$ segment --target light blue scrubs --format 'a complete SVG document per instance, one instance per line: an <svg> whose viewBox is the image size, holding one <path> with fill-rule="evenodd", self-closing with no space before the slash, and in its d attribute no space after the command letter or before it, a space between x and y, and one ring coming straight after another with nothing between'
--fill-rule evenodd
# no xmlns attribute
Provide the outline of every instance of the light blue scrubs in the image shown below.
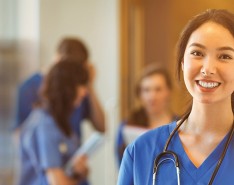
<svg viewBox="0 0 234 185"><path fill-rule="evenodd" d="M169 136L169 135L176 126L176 122L172 122L171 124L152 130L141 136L138 139L128 146L124 153L124 156L121 165L118 181L118 185L152 185L152 181L153 167L154 160L163 150L165 143ZM184 149L178 134L176 133L170 143L168 150L174 151L178 155L180 163L180 169L181 185L207 185L211 177L218 160L223 150L227 136L224 138L216 148L208 157L198 169L189 159ZM234 139L233 137L225 157L221 166L214 181L213 185L234 185ZM164 162L160 167L157 174L157 178L156 185L177 185L177 181L176 172L173 162Z"/></svg>
<svg viewBox="0 0 234 185"><path fill-rule="evenodd" d="M19 86L17 94L16 115L16 121L13 126L14 130L20 127L33 109L33 105L39 100L39 90L43 81L44 76L40 73L35 73L26 80ZM80 138L81 136L81 131L80 127L83 120L90 117L91 112L89 96L86 96L82 101L81 103L74 111L71 118L71 122L72 130L78 134Z"/></svg>
<svg viewBox="0 0 234 185"><path fill-rule="evenodd" d="M49 185L46 178L45 171L49 168L63 168L67 162L71 157L79 146L80 143L79 138L75 133L72 137L66 137L58 127L55 123L53 118L46 111L42 109L36 109L31 112L29 116L26 120L23 126L20 139L20 149L21 167L20 172L21 172L19 185Z"/></svg>

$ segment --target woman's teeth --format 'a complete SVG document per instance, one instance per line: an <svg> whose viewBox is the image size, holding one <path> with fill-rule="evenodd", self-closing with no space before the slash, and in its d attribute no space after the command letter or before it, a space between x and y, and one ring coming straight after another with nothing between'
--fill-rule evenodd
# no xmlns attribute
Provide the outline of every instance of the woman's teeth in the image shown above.
<svg viewBox="0 0 234 185"><path fill-rule="evenodd" d="M220 83L216 82L210 82L198 81L198 84L203 87L206 88L214 88L218 86L219 86Z"/></svg>

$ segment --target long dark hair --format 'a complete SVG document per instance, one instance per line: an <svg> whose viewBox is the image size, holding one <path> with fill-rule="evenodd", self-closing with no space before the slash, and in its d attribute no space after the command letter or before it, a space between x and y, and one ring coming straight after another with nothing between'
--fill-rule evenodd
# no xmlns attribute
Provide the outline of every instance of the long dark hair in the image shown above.
<svg viewBox="0 0 234 185"><path fill-rule="evenodd" d="M69 58L64 58L59 61L52 67L46 77L42 86L41 92L42 102L42 106L44 106L53 117L57 125L66 136L70 136L71 130L69 120L71 114L74 108L74 102L76 98L77 90L77 86L85 86L88 82L89 77L88 72L84 64L76 60Z"/></svg>
<svg viewBox="0 0 234 185"><path fill-rule="evenodd" d="M136 85L135 91L136 97L140 98L139 97L141 92L141 86L142 80L148 77L155 75L159 75L163 76L166 82L167 87L170 89L172 89L172 83L169 74L166 70L166 69L155 66L149 65L151 66L146 67ZM146 112L145 108L141 106L141 107L138 108L133 110L130 114L129 119L128 117L127 124L129 125L133 125L141 127L148 127L149 123L148 117Z"/></svg>
<svg viewBox="0 0 234 185"><path fill-rule="evenodd" d="M228 10L216 9L209 9L197 15L192 19L190 20L183 30L178 41L177 46L177 75L180 81L181 71L181 67L186 47L191 34L203 24L210 21L221 25L228 30L232 35L234 38L234 14L227 11ZM234 113L234 93L232 93L231 98L232 110ZM188 110L187 111L184 115L185 118L188 117L191 111L191 105L190 105Z"/></svg>

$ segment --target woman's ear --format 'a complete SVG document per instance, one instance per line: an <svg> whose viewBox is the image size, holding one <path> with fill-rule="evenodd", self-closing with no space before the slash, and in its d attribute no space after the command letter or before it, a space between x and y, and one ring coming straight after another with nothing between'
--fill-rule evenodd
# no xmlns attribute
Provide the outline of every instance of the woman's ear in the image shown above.
<svg viewBox="0 0 234 185"><path fill-rule="evenodd" d="M182 60L181 63L181 68L183 72L184 70L184 60Z"/></svg>

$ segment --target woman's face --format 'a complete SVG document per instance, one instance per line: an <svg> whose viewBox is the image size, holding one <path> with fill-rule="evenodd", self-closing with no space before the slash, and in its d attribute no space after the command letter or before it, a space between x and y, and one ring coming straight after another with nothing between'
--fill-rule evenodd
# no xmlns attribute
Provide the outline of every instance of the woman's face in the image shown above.
<svg viewBox="0 0 234 185"><path fill-rule="evenodd" d="M184 59L182 65L184 76L185 83L188 90L193 97L193 99L198 101L202 103L209 103L207 104L223 101L231 101L231 95L234 90L234 38L228 30L219 24L212 22L207 22L202 25L196 30L192 33L188 42L186 48L184 55Z"/></svg>
<svg viewBox="0 0 234 185"><path fill-rule="evenodd" d="M140 85L140 92L139 97L142 105L146 110L147 113L151 114L155 114L160 113L166 109L168 108L168 104L170 97L170 90L168 87L164 76L160 74L156 74L143 78Z"/></svg>
<svg viewBox="0 0 234 185"><path fill-rule="evenodd" d="M79 106L82 101L87 94L87 87L85 86L77 86L76 91L76 100L75 98L74 105L75 107Z"/></svg>

